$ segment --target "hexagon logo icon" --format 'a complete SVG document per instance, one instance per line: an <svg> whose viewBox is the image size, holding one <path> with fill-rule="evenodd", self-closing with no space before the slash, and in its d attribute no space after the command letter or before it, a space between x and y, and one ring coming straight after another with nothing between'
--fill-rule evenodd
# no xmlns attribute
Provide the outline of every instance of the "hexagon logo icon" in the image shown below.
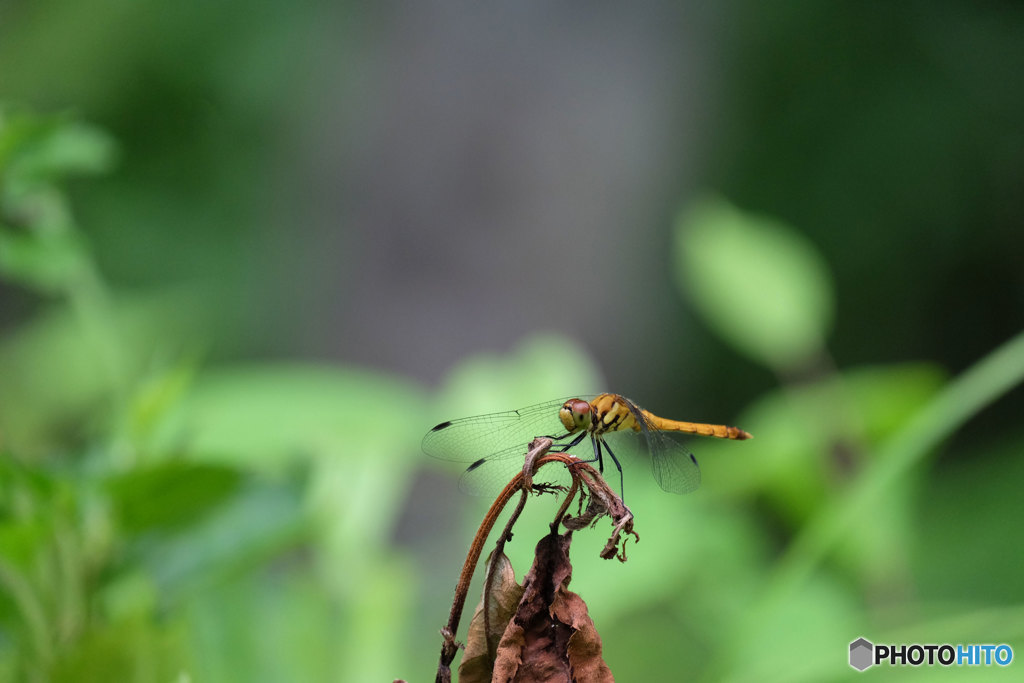
<svg viewBox="0 0 1024 683"><path fill-rule="evenodd" d="M849 665L861 672L873 665L873 644L861 636L860 638L850 643L849 650Z"/></svg>

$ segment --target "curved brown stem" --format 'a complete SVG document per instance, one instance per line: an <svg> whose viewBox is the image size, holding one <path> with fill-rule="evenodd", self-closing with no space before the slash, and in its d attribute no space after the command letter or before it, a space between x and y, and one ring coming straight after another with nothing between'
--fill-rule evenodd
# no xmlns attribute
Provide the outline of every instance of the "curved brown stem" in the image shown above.
<svg viewBox="0 0 1024 683"><path fill-rule="evenodd" d="M563 519L571 503L576 496L580 489L580 477L575 467L568 463L566 463L572 478L571 486L555 516L550 528L553 534L557 534Z"/></svg>
<svg viewBox="0 0 1024 683"><path fill-rule="evenodd" d="M522 487L522 474L518 473L505 487L491 506L480 525L471 545L465 561L456 587L455 594L447 625L442 631L444 639L435 682L439 683L449 683L451 679L450 665L458 650L458 644L455 639L471 580L485 541L501 512L514 493Z"/></svg>
<svg viewBox="0 0 1024 683"><path fill-rule="evenodd" d="M461 571L447 625L441 631L444 639L435 682L440 683L448 683L451 679L450 665L460 647L455 639L467 597L470 584L484 545L499 516L515 492L524 489L524 484L527 480L520 471L508 483L492 504L477 530ZM568 464L576 460L571 456L559 453L545 454L551 443L550 439L537 439L531 445L530 452L527 457L527 462L532 463L534 471L547 462L558 461ZM504 539L512 527L508 527L503 537ZM525 500L520 503L525 506Z"/></svg>
<svg viewBox="0 0 1024 683"><path fill-rule="evenodd" d="M552 445L550 439L536 439L531 445L525 460L524 471L517 473L504 488L492 504L477 530L461 571L447 625L441 630L444 638L435 683L451 683L450 666L460 646L455 639L467 597L470 584L485 543L498 518L517 490L522 493L520 501L496 544L496 553L503 552L504 543L510 538L513 525L524 508L528 492L532 487L532 476L545 464L559 462L566 466L572 476L572 483L552 523L552 531L556 533L564 518L569 506L585 484L592 493L602 488L607 490L606 495L614 495L595 470L568 453L546 452ZM489 615L487 601L489 592L485 585L484 600L484 610L485 620ZM484 582L490 583L493 579L490 567ZM488 643L489 652L492 646Z"/></svg>
<svg viewBox="0 0 1024 683"><path fill-rule="evenodd" d="M511 531L523 510L528 496L525 486L521 492L520 501L510 517L502 533L497 540L495 549L492 551L491 560L488 564L484 586L483 603L484 633L491 634L490 614L491 616L490 603L491 592L494 575L494 560L503 553L505 542L511 538ZM487 642L488 656L492 663L495 658L497 643L492 643L488 634Z"/></svg>

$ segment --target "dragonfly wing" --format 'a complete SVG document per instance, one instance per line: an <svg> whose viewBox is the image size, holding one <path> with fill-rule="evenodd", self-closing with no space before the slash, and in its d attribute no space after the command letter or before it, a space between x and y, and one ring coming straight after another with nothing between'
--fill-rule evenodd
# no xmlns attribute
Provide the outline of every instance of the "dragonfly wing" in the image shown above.
<svg viewBox="0 0 1024 683"><path fill-rule="evenodd" d="M660 487L667 492L680 494L692 492L700 486L701 480L700 468L694 455L681 443L676 438L654 428L643 410L627 399L627 405L640 427L640 435L645 443L650 456L651 467L653 475Z"/></svg>
<svg viewBox="0 0 1024 683"><path fill-rule="evenodd" d="M499 458L525 454L529 442L539 436L560 436L566 432L559 419L559 410L565 400L555 400L516 410L469 417L441 423L429 431L422 441L422 449L429 455L438 459L472 463L486 457Z"/></svg>
<svg viewBox="0 0 1024 683"><path fill-rule="evenodd" d="M460 490L473 495L494 495L523 467L530 441L540 436L561 437L566 431L559 418L559 410L567 399L558 399L516 410L464 418L442 423L433 428L423 439L422 448L428 455L440 459L471 463L460 479ZM552 464L541 471L536 481L562 484L570 478L557 471L565 469ZM584 439L582 443L571 449L574 454L582 453L584 458L589 458L593 450L590 439ZM556 443L552 451L561 450ZM586 396L578 396L585 401L590 399Z"/></svg>
<svg viewBox="0 0 1024 683"><path fill-rule="evenodd" d="M651 460L652 471L657 482L662 489L668 492L681 494L692 492L700 486L701 480L701 472L695 456L685 447L673 438L657 432L651 432L658 445L652 445L651 450L652 455Z"/></svg>
<svg viewBox="0 0 1024 683"><path fill-rule="evenodd" d="M476 496L494 496L522 469L526 453L526 448L513 447L503 451L481 458L472 463L464 472L459 479L459 488L465 493ZM518 458L514 457L518 453Z"/></svg>
<svg viewBox="0 0 1024 683"><path fill-rule="evenodd" d="M495 496L517 474L522 471L525 462L526 448L516 448L513 452L496 454L476 461L463 473L459 480L459 488L465 493L476 496ZM561 463L554 462L544 465L534 476L534 483L548 483L567 487L570 482L570 477Z"/></svg>

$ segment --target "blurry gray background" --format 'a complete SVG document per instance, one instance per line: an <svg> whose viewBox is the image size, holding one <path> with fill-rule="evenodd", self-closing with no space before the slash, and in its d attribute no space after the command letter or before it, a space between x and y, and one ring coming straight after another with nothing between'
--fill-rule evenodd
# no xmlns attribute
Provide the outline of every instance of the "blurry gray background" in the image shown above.
<svg viewBox="0 0 1024 683"><path fill-rule="evenodd" d="M606 359L612 379L643 383L643 372L617 365L618 349L636 349L647 360L683 362L688 354L677 329L680 300L664 294L669 283L668 225L695 174L694 162L706 149L698 132L714 111L708 106L714 75L711 38L720 19L673 3L558 5L529 3L502 8L422 3L399 7L380 6L353 31L355 41L340 48L337 62L347 68L311 86L324 91L296 178L311 185L311 225L319 236L348 231L309 251L319 282L302 322L305 351L394 369L433 381L468 351L506 348L534 330L561 330Z"/></svg>

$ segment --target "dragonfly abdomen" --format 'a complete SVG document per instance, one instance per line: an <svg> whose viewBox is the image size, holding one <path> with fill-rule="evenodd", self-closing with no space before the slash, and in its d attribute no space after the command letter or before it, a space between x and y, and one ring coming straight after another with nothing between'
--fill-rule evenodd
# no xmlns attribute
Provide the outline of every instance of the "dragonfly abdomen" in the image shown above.
<svg viewBox="0 0 1024 683"><path fill-rule="evenodd" d="M645 411L645 416L652 426L659 430L676 432L734 440L744 440L752 438L749 433L739 428L731 426L689 422L670 420L656 416Z"/></svg>

